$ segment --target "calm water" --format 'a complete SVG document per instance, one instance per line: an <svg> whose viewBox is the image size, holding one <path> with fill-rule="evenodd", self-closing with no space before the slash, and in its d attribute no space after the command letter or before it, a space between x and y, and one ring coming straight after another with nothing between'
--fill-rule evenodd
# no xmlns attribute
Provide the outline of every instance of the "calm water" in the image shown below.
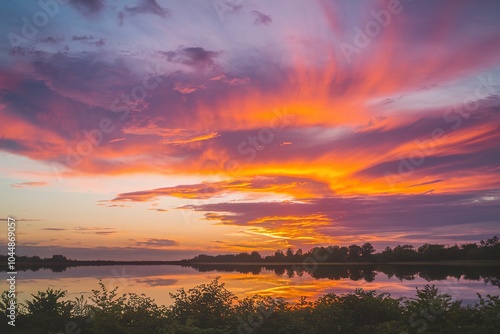
<svg viewBox="0 0 500 334"><path fill-rule="evenodd" d="M305 271L300 268L285 267L229 266L204 266L196 268L166 265L148 266L127 265L125 266L101 266L68 268L61 272L55 272L49 269L29 270L18 273L17 287L19 301L25 301L30 295L48 287L67 290L69 299L82 295L88 296L92 289L98 289L99 279L109 288L119 286L119 293L135 292L142 293L155 299L157 303L167 305L172 302L168 292L173 292L182 287L187 289L203 283L207 283L219 276L229 290L240 297L249 296L256 294L284 297L294 301L303 296L313 299L325 293L341 293L350 292L358 288L390 293L395 297L405 296L414 297L416 287L422 287L427 284L434 284L441 290L451 295L454 299L469 303L477 299L476 293L500 295L500 267L392 266L321 266Z"/></svg>

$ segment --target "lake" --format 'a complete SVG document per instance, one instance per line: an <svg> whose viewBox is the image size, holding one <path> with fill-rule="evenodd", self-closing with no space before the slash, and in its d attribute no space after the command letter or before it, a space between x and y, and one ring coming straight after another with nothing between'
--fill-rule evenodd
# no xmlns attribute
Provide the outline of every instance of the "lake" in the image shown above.
<svg viewBox="0 0 500 334"><path fill-rule="evenodd" d="M453 299L469 304L478 298L476 293L500 295L500 266L477 266L413 265L322 265L311 268L299 265L291 266L269 265L265 266L249 265L199 265L195 268L172 265L114 265L110 266L92 266L70 267L58 272L48 269L18 271L17 281L18 299L21 303L38 291L48 288L68 290L68 300L82 295L87 296L91 294L91 290L100 288L98 283L100 279L108 288L119 287L118 293L134 292L139 294L143 293L155 299L157 303L169 305L172 301L168 294L183 287L187 289L210 281L219 276L227 289L240 297L251 296L255 294L283 297L293 301L305 296L310 300L327 293L342 293L351 292L358 288L380 292L388 292L394 297L414 297L416 287L420 288L428 284L434 284L443 292L451 295Z"/></svg>

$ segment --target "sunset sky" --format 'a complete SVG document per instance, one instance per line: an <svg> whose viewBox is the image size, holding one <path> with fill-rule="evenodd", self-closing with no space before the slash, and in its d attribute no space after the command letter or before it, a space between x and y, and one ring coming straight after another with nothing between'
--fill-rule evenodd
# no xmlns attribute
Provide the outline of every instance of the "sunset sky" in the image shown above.
<svg viewBox="0 0 500 334"><path fill-rule="evenodd" d="M0 22L0 219L17 218L17 244L21 254L47 256L60 253L74 259L181 259L201 253L225 253L257 250L266 253L289 247L306 249L321 245L371 242L379 252L387 245L474 242L500 234L500 1L490 0L390 0L386 1L310 0L179 0L62 0L20 1L1 1Z"/></svg>

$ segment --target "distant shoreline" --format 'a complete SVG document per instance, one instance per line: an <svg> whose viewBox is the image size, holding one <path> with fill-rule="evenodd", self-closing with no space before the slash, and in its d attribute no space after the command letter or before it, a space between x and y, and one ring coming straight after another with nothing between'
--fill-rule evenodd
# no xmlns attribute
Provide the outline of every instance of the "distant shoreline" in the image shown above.
<svg viewBox="0 0 500 334"><path fill-rule="evenodd" d="M301 262L247 262L197 262L175 261L126 261L98 260L86 261L73 260L66 262L53 262L49 263L35 262L19 262L15 265L20 268L33 267L68 267L85 266L130 265L148 266L161 265L194 266L259 266L263 267L268 266L310 266L314 265L323 266L361 266L384 265L435 265L458 266L500 266L500 261L490 260L456 260L401 262L315 262L314 264Z"/></svg>
<svg viewBox="0 0 500 334"><path fill-rule="evenodd" d="M42 267L68 266L93 266L116 265L179 265L182 263L179 261L125 261L103 260L81 260L73 260L65 262L21 262L15 263L17 267L33 267L37 266Z"/></svg>
<svg viewBox="0 0 500 334"><path fill-rule="evenodd" d="M315 262L314 265L328 266L329 265L335 266L368 265L456 265L465 266L472 265L495 266L500 266L500 261L490 260L437 260L437 261L393 262ZM189 262L187 263L183 262L182 265L253 265L268 266L272 265L287 266L292 266L301 265L310 266L314 264L308 262L277 262L273 263L271 262L219 262L215 263L205 262Z"/></svg>

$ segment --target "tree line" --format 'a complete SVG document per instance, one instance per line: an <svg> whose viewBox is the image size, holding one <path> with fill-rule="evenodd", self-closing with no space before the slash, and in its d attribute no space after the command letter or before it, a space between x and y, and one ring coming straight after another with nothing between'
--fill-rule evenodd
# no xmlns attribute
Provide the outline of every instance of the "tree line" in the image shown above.
<svg viewBox="0 0 500 334"><path fill-rule="evenodd" d="M76 262L76 260L73 260L69 259L62 255L53 255L52 257L48 258L40 258L42 257L36 255L34 256L16 255L16 262L19 263L40 263L45 264L43 263L50 264L63 264L72 262ZM0 255L0 261L6 260L7 256L5 255Z"/></svg>
<svg viewBox="0 0 500 334"><path fill-rule="evenodd" d="M278 249L273 255L263 256L256 251L233 254L213 255L201 254L190 259L185 259L180 262L187 263L290 263L300 263L314 258L317 262L331 263L346 262L404 262L456 260L500 260L500 243L498 237L494 236L486 241L482 240L478 243L468 243L459 245L447 246L440 244L431 244L427 243L417 248L409 244L398 245L393 248L387 246L382 252L376 253L371 243L365 243L361 245L339 246L315 247L305 253L300 249L294 250L290 247L284 252Z"/></svg>

